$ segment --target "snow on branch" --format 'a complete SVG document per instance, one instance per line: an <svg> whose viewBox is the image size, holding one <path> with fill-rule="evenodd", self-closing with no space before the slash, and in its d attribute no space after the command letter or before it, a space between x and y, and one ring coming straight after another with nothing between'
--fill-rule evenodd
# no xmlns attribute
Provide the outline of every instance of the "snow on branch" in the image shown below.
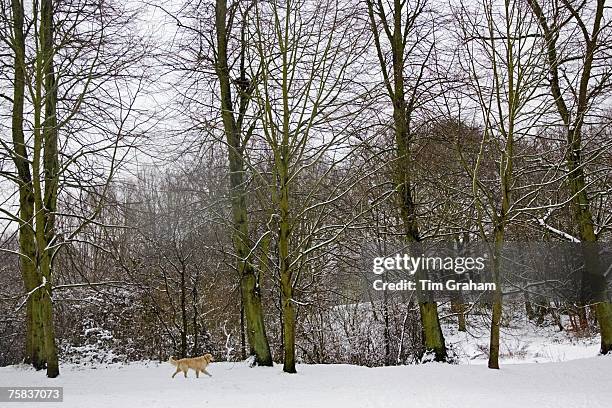
<svg viewBox="0 0 612 408"><path fill-rule="evenodd" d="M30 291L24 295L26 297L24 299L15 310L15 312L18 312L27 302L31 295L40 289L41 289L46 286L47 281L45 276L42 276L42 281L40 285L34 288Z"/></svg>
<svg viewBox="0 0 612 408"><path fill-rule="evenodd" d="M538 224L547 230L571 242L578 243L580 242L580 239L566 232L560 230L550 225L546 222L552 213L553 212L549 210L546 215L542 218L537 218Z"/></svg>

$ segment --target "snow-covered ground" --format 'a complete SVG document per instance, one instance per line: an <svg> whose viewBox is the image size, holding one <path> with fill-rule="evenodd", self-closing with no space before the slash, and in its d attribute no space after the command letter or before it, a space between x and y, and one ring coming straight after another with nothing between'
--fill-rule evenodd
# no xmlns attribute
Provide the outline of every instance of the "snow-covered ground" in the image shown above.
<svg viewBox="0 0 612 408"><path fill-rule="evenodd" d="M455 322L445 318L443 326L446 341L458 363L453 365L434 363L393 367L368 368L348 365L298 365L298 375L283 374L281 365L270 368L250 368L247 363L213 363L209 370L213 376L196 379L192 370L187 379L179 375L171 379L174 368L167 363L102 364L98 362L84 365L62 364L60 378L50 379L26 366L0 367L0 386L64 386L64 403L10 404L22 407L95 408L174 408L209 407L273 408L277 407L352 408L378 407L455 408L519 408L612 408L612 357L596 357L599 349L599 336L595 333L578 335L550 324L536 325L519 313L507 321L501 331L501 370L490 370L486 367L489 336L487 321L477 314L469 315L468 332L458 332Z"/></svg>
<svg viewBox="0 0 612 408"><path fill-rule="evenodd" d="M500 363L505 364L510 364L558 362L596 356L600 348L600 339L597 333L578 335L568 331L559 331L556 326L549 324L540 326L528 320L523 316L517 316L500 329ZM451 347L458 360L462 364L486 364L488 360L488 352L490 332L488 328L489 322L478 322L479 316L469 316L468 332L458 332L455 324L442 324L447 346Z"/></svg>
<svg viewBox="0 0 612 408"><path fill-rule="evenodd" d="M61 377L52 380L28 368L17 366L0 368L0 386L64 386L64 403L29 404L33 406L72 408L102 408L219 407L272 408L276 407L355 408L367 407L470 408L489 407L554 408L609 408L612 404L612 359L604 356L553 363L533 363L506 365L499 371L487 369L484 365L461 365L433 364L393 367L369 368L345 365L299 365L297 375L283 374L281 365L270 368L250 368L244 363L213 363L209 370L213 376L196 379L192 371L187 379L178 376L172 380L173 367L166 363L115 365L95 369L64 365Z"/></svg>

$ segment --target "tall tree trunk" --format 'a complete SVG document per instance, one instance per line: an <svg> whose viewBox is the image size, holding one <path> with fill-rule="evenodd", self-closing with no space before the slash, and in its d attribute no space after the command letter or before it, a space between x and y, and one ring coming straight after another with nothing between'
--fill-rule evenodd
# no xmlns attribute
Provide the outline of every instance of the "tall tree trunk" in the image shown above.
<svg viewBox="0 0 612 408"><path fill-rule="evenodd" d="M499 369L500 341L500 329L502 313L502 299L500 291L496 290L493 294L491 326L489 350L488 368L493 369Z"/></svg>
<svg viewBox="0 0 612 408"><path fill-rule="evenodd" d="M40 303L40 292L39 287L41 282L36 269L36 251L34 227L34 195L27 148L26 148L23 128L24 114L25 68L25 41L23 29L24 21L24 11L22 2L18 0L12 0L11 4L13 20L14 79L12 117L12 134L14 153L13 159L17 171L19 186L19 237L20 267L25 290L30 294L26 301L26 338L25 361L31 364L38 370L44 368L45 358Z"/></svg>
<svg viewBox="0 0 612 408"><path fill-rule="evenodd" d="M181 346L180 353L182 358L187 357L187 345L188 323L186 305L186 283L185 276L186 272L184 266L185 265L181 265L181 275L180 288L181 292L180 294L181 316Z"/></svg>
<svg viewBox="0 0 612 408"><path fill-rule="evenodd" d="M192 356L200 355L202 351L200 345L199 341L200 333L198 321L199 316L198 303L198 289L197 291L199 280L199 272L196 271L195 277L193 281L192 294L192 301L193 317L192 321L194 338L194 342L192 350Z"/></svg>
<svg viewBox="0 0 612 408"><path fill-rule="evenodd" d="M505 240L506 225L510 217L512 198L514 152L514 131L519 112L520 89L518 86L519 80L515 78L514 34L512 27L512 15L517 11L511 3L505 2L505 9L506 31L505 35L507 58L506 64L507 88L507 125L502 125L499 129L506 140L500 159L499 170L501 197L499 214L494 208L494 239L493 272L495 287L492 298L492 312L488 367L492 369L499 369L500 341L500 328L502 317L503 294L501 285L502 281L501 276L502 272L501 265L503 247ZM493 68L497 71L498 66L494 63ZM499 88L498 78L495 83ZM499 119L504 123L504 118ZM502 102L498 98L498 103Z"/></svg>
<svg viewBox="0 0 612 408"><path fill-rule="evenodd" d="M41 302L47 366L47 377L54 378L59 375L59 367L53 318L52 293L52 266L56 250L54 248L56 236L55 227L55 216L57 208L57 198L59 179L58 136L56 110L57 98L57 90L53 59L55 54L54 37L54 18L53 0L42 0L41 7L41 41L43 58L44 92L44 104L43 141L44 150L43 154L44 186L44 193L41 211L44 217L42 225L37 224L37 231L42 229L42 239L38 239L39 245L40 271L45 284Z"/></svg>
<svg viewBox="0 0 612 408"><path fill-rule="evenodd" d="M281 34L278 39L283 44L281 48L282 68L281 95L283 105L281 139L278 149L275 153L275 169L279 185L277 198L279 214L279 228L278 245L280 272L283 330L283 347L284 357L283 371L287 373L296 373L295 360L295 311L293 297L293 276L290 255L290 237L292 225L290 214L289 192L290 172L290 136L289 80L289 19L287 18L285 25L285 37ZM286 12L289 16L290 3L286 3Z"/></svg>
<svg viewBox="0 0 612 408"><path fill-rule="evenodd" d="M283 157L280 161L280 165L278 170L280 181L279 201L280 219L278 243L279 256L280 260L280 271L282 302L283 342L284 362L283 371L289 373L296 373L295 360L295 311L293 301L293 279L289 255L290 222L289 213L289 183L288 165L284 159L287 153L285 143Z"/></svg>
<svg viewBox="0 0 612 408"><path fill-rule="evenodd" d="M256 364L270 367L273 363L265 328L259 281L259 277L254 266L251 261L251 249L249 238L245 180L244 179L244 149L241 125L250 96L249 92L245 89L240 96L240 116L238 120L234 117L234 112L227 52L228 44L228 32L231 28L226 25L227 9L227 0L216 0L216 28L217 50L216 72L220 83L221 103L221 111L227 145L230 171L230 187L233 230L232 237L236 255L237 270L240 274L240 285L246 323L249 344L255 354Z"/></svg>
<svg viewBox="0 0 612 408"><path fill-rule="evenodd" d="M513 168L513 147L514 113L513 104L514 92L512 75L509 75L510 79L509 83L510 107L510 115L511 119L508 128L506 145L500 161L501 196L501 212L495 218L493 260L493 275L495 286L495 290L492 296L492 311L488 367L492 369L499 369L500 339L500 328L502 316L502 308L503 298L501 284L501 272L502 247L505 241L505 234L506 224L509 216L511 200L511 191ZM512 72L510 67L509 72Z"/></svg>
<svg viewBox="0 0 612 408"><path fill-rule="evenodd" d="M495 217L495 224L493 258L493 275L495 286L495 290L492 296L492 311L488 367L492 369L499 369L500 341L500 328L502 316L502 311L503 297L501 285L501 271L502 248L505 241L505 230L510 210L512 177L513 167L513 136L514 122L511 120L508 128L506 146L500 162L501 196L501 213ZM514 89L512 85L512 77L510 74L510 107L511 118L513 118L513 105Z"/></svg>
<svg viewBox="0 0 612 408"><path fill-rule="evenodd" d="M498 230L496 233L496 237L493 260L493 269L494 281L496 288L492 295L492 311L490 335L489 351L488 368L493 369L499 369L500 341L500 330L502 315L502 297L500 273L500 259L501 253L500 248L503 243L503 230Z"/></svg>

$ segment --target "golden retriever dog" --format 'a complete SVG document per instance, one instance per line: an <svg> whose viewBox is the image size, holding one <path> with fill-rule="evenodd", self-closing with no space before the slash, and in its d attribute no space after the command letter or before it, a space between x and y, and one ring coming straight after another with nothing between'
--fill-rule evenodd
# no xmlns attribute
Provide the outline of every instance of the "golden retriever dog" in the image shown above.
<svg viewBox="0 0 612 408"><path fill-rule="evenodd" d="M169 360L169 363L176 367L176 370L172 376L173 379L181 370L184 374L185 378L187 378L187 373L190 368L196 372L196 377L199 378L199 373L201 372L211 377L213 376L206 371L207 366L214 360L211 354L206 354L198 357L190 358L184 358L176 360L171 356Z"/></svg>

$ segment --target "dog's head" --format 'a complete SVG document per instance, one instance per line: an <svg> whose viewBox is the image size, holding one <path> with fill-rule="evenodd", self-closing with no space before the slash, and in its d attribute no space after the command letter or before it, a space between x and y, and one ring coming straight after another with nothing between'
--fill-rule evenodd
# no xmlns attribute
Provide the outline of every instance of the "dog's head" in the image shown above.
<svg viewBox="0 0 612 408"><path fill-rule="evenodd" d="M213 356L210 354L206 354L203 356L208 363L209 363L215 360L213 360Z"/></svg>

